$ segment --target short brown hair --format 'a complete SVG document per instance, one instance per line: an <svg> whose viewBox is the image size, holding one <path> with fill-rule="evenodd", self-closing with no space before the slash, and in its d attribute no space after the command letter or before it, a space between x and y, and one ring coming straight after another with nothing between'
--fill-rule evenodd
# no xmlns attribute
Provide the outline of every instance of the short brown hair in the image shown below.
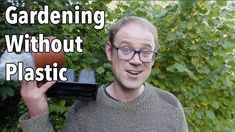
<svg viewBox="0 0 235 132"><path fill-rule="evenodd" d="M127 16L117 21L116 24L114 24L109 33L109 42L113 44L114 38L116 34L122 27L131 22L135 22L142 25L146 26L152 33L153 34L156 47L155 49L158 50L160 46L159 47L158 40L158 36L156 27L151 23L147 20L143 18L135 16Z"/></svg>

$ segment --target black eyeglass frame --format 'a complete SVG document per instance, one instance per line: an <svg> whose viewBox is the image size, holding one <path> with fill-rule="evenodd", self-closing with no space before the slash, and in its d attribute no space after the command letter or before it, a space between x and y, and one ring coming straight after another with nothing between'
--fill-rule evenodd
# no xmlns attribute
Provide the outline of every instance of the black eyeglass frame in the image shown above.
<svg viewBox="0 0 235 132"><path fill-rule="evenodd" d="M133 59L133 58L137 52L139 57L139 58L141 62L146 63L150 63L156 61L156 56L158 55L159 51L149 51L153 53L154 53L153 57L151 61L147 61L147 62L142 60L140 56L140 54L142 51L141 50L137 51L133 49L131 49L133 52L134 50L134 52L133 56L129 59L124 59L120 57L119 57L118 52L119 48L120 50L121 48L116 46L112 43L111 42L111 47L115 48L117 51L117 55L119 58L124 60L128 61L132 59Z"/></svg>

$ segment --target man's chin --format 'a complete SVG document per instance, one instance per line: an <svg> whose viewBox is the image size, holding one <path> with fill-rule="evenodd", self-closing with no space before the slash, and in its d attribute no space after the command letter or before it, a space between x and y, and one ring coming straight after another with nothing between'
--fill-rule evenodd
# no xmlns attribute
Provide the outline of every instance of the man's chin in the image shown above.
<svg viewBox="0 0 235 132"><path fill-rule="evenodd" d="M131 89L135 90L134 89L142 88L140 87L144 84L143 83L132 81L127 81L125 85L124 84L125 89L133 90Z"/></svg>

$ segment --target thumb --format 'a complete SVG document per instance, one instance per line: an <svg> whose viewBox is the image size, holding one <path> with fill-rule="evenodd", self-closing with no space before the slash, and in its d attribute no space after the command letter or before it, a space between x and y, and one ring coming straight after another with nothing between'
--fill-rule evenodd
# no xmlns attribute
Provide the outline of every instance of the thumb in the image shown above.
<svg viewBox="0 0 235 132"><path fill-rule="evenodd" d="M41 92L44 93L53 85L57 82L53 81L49 81L51 82L48 82L44 84L40 87Z"/></svg>

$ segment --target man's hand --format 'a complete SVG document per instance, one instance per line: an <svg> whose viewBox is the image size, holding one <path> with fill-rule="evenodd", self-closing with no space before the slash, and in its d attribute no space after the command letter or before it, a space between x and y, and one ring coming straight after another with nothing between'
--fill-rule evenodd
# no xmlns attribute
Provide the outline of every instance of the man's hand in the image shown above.
<svg viewBox="0 0 235 132"><path fill-rule="evenodd" d="M38 88L37 83L36 81L28 82L22 81L21 84L21 88L20 93L22 97L22 98L26 105L28 109L29 114L31 118L41 116L46 114L47 112L48 114L48 107L47 98L45 94L46 92L55 82L48 82L39 87Z"/></svg>

